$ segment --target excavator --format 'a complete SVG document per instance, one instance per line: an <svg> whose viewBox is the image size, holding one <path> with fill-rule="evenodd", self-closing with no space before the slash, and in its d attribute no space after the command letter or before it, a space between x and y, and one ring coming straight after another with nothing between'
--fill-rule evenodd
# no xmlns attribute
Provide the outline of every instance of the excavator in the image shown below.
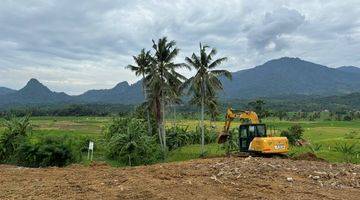
<svg viewBox="0 0 360 200"><path fill-rule="evenodd" d="M242 123L239 127L239 147L240 152L254 153L259 154L286 154L289 150L288 139L285 137L272 137L267 135L267 128L266 124L261 124L257 114L253 111L240 111L235 113L235 110L231 108L228 108L225 117L225 124L222 132L218 138L218 144L224 143L228 140L230 136L229 131L232 121L237 118L241 120L245 120L248 122Z"/></svg>

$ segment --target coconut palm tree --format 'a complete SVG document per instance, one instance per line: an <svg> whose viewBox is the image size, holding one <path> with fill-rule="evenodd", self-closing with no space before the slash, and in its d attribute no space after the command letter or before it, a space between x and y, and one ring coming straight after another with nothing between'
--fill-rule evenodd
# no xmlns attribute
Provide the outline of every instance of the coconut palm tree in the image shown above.
<svg viewBox="0 0 360 200"><path fill-rule="evenodd" d="M207 45L203 46L200 42L200 51L198 56L194 52L191 57L185 57L186 64L191 68L193 68L197 71L195 75L187 80L183 85L182 88L188 88L188 94L192 95L191 103L196 104L200 104L201 108L201 130L202 134L201 139L202 150L201 154L204 155L205 152L204 147L204 111L206 102L210 103L210 101L206 101L206 97L207 98L214 100L216 96L216 92L223 89L221 81L219 79L220 76L223 76L231 80L231 73L226 70L217 70L214 69L228 59L225 57L219 58L215 60L213 58L217 53L216 49L212 48L208 53L207 49L211 48Z"/></svg>
<svg viewBox="0 0 360 200"><path fill-rule="evenodd" d="M133 58L136 64L136 66L134 65L129 65L125 68L127 68L134 72L136 76L142 76L142 84L145 100L147 100L147 86L145 82L145 76L149 70L152 60L152 58L150 52L151 51L145 51L145 49L142 49L140 54L136 56L133 56ZM150 115L149 111L148 106L146 106L147 110L147 116L148 132L149 136L152 132L152 130L150 120Z"/></svg>
<svg viewBox="0 0 360 200"><path fill-rule="evenodd" d="M148 100L153 109L156 116L156 120L158 125L159 140L164 150L166 149L166 145L165 120L165 106L166 102L170 99L174 100L179 99L180 93L180 86L182 85L182 81L186 79L185 77L175 71L177 69L184 66L184 64L180 64L174 63L174 59L179 54L179 50L176 46L176 41L168 41L166 37L159 39L156 43L153 39L153 45L154 55L152 58L152 63L148 73L145 77L145 80L149 89Z"/></svg>

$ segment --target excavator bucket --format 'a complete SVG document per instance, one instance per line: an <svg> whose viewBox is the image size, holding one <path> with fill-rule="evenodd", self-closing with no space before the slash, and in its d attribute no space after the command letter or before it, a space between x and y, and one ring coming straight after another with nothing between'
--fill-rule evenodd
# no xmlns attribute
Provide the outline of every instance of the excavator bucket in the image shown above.
<svg viewBox="0 0 360 200"><path fill-rule="evenodd" d="M218 144L220 144L225 143L228 139L230 135L228 134L230 133L222 132L218 137Z"/></svg>

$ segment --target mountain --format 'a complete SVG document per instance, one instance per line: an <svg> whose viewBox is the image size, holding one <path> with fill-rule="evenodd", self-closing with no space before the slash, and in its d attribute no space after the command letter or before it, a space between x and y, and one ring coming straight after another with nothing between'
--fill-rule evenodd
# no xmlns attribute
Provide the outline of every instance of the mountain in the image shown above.
<svg viewBox="0 0 360 200"><path fill-rule="evenodd" d="M94 90L90 90L81 95L74 97L78 100L82 102L93 103L111 103L132 104L136 104L142 102L144 98L142 91L142 83L143 82L139 81L134 84L130 85L126 82L121 82L115 86L116 87L110 89Z"/></svg>
<svg viewBox="0 0 360 200"><path fill-rule="evenodd" d="M350 67L330 68L325 66L295 58L284 57L277 59L271 60L263 64L250 69L234 72L232 81L222 78L224 89L219 96L224 100L228 100L247 99L265 97L269 98L274 97L284 99L288 96L296 97L294 101L303 95L308 95L321 97L360 92L360 73L355 73L360 69L355 67ZM64 93L53 92L48 88L35 79L31 79L26 86L18 91L8 90L4 90L6 94L0 95L0 107L7 107L15 105L42 104L69 103L92 103L115 104L137 104L142 102L144 98L142 91L142 82L141 80L131 85L126 82L121 82L111 89L90 90L81 95L71 96Z"/></svg>
<svg viewBox="0 0 360 200"><path fill-rule="evenodd" d="M16 92L16 90L14 90L4 87L0 87L0 96L3 95L5 95Z"/></svg>
<svg viewBox="0 0 360 200"><path fill-rule="evenodd" d="M343 66L336 69L338 69L338 70L346 72L355 73L360 74L360 69L359 67L351 66Z"/></svg>
<svg viewBox="0 0 360 200"><path fill-rule="evenodd" d="M70 102L74 99L72 97L62 92L60 93L54 92L52 91L37 80L36 79L32 79L30 80L29 80L25 87L17 91L10 93L6 95L0 96L0 106L20 105L35 104L50 104L62 102L67 103L65 102Z"/></svg>
<svg viewBox="0 0 360 200"><path fill-rule="evenodd" d="M349 73L341 70L332 68L295 58L285 57L269 61L261 65L250 69L233 72L233 81L223 80L224 92L223 96L228 99L236 98L245 99L243 98L267 97L294 94L309 95L322 95L322 96L338 94L346 94L360 91L360 74Z"/></svg>

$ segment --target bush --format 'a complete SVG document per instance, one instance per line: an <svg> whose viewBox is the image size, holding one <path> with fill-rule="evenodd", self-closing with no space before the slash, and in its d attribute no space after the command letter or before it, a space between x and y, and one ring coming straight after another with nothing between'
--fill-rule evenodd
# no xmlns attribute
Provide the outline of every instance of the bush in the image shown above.
<svg viewBox="0 0 360 200"><path fill-rule="evenodd" d="M356 155L360 153L358 150L357 152L357 148L356 144L341 143L337 143L339 144L336 144L335 151L340 153L343 154L344 160L347 162L352 162Z"/></svg>
<svg viewBox="0 0 360 200"><path fill-rule="evenodd" d="M360 139L360 134L358 132L354 131L350 131L350 132L345 134L344 138L347 139Z"/></svg>
<svg viewBox="0 0 360 200"><path fill-rule="evenodd" d="M237 129L233 129L229 131L229 137L226 141L221 147L225 150L226 154L229 155L231 151L232 152L235 151L239 151L239 136L238 131Z"/></svg>
<svg viewBox="0 0 360 200"><path fill-rule="evenodd" d="M297 124L292 126L287 130L283 130L281 133L282 138L283 137L287 137L289 141L290 144L295 145L297 141L302 139L302 137L304 130L300 125Z"/></svg>
<svg viewBox="0 0 360 200"><path fill-rule="evenodd" d="M72 149L70 145L68 145L65 138L48 137L40 138L40 141L36 143L32 143L28 140L24 141L20 146L17 152L16 156L17 164L22 166L31 167L39 167L56 166L60 167L65 166L76 161L78 157L77 156L78 154Z"/></svg>
<svg viewBox="0 0 360 200"><path fill-rule="evenodd" d="M170 151L180 147L184 146L188 144L191 144L190 137L191 139L191 133L188 132L188 127L184 128L183 128L176 126L166 130L167 136L167 145Z"/></svg>
<svg viewBox="0 0 360 200"><path fill-rule="evenodd" d="M210 129L206 126L204 126L204 140L205 144L208 144L216 142L218 134L217 136L217 134L214 130ZM193 143L191 144L200 144L201 142L201 127L199 126L197 126L195 132L192 133L193 136L192 141Z"/></svg>
<svg viewBox="0 0 360 200"><path fill-rule="evenodd" d="M119 133L123 133L127 131L127 126L131 119L132 118L113 118L111 122L111 123L106 126L105 134L105 138L108 140L110 140L115 134Z"/></svg>
<svg viewBox="0 0 360 200"><path fill-rule="evenodd" d="M308 146L311 152L314 153L321 151L322 147L322 144L314 143L316 144L310 145Z"/></svg>
<svg viewBox="0 0 360 200"><path fill-rule="evenodd" d="M78 139L78 145L77 145L82 153L87 152L88 152L89 144L90 141L93 141L94 143L94 139L92 139L89 137L82 137ZM98 146L94 145L94 149L92 150L96 151L97 147Z"/></svg>
<svg viewBox="0 0 360 200"><path fill-rule="evenodd" d="M149 164L154 162L163 157L160 148L155 139L147 134L147 130L146 123L142 120L130 118L119 118L113 120L108 129L106 134L108 143L108 157L112 159L118 160L123 163L127 165L132 165Z"/></svg>
<svg viewBox="0 0 360 200"><path fill-rule="evenodd" d="M26 139L27 133L31 131L31 129L29 121L29 116L18 119L20 118L12 118L4 122L5 129L4 133L0 135L0 162L9 162L12 158L16 152L21 143Z"/></svg>
<svg viewBox="0 0 360 200"><path fill-rule="evenodd" d="M201 128L198 126L195 131L189 131L187 126L184 128L176 126L177 127L172 127L166 130L167 136L167 145L170 151L180 147L191 144L201 144ZM204 133L204 140L205 144L213 143L217 141L217 136L216 132L211 129L207 128L207 126L205 126Z"/></svg>
<svg viewBox="0 0 360 200"><path fill-rule="evenodd" d="M343 117L343 121L352 121L353 120L351 116L347 115Z"/></svg>

